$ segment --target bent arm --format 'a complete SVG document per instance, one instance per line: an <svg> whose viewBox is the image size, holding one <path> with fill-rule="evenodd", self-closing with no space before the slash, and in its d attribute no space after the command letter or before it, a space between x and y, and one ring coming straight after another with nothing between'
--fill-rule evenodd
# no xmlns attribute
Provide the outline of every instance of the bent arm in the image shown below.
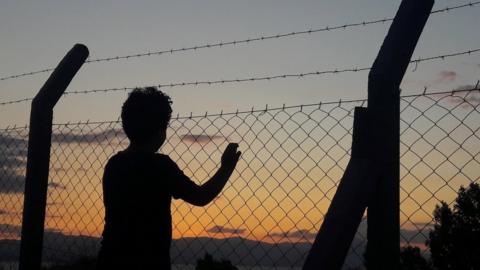
<svg viewBox="0 0 480 270"><path fill-rule="evenodd" d="M183 192L182 198L187 202L194 205L199 206L204 206L214 200L216 196L220 193L233 172L241 154L238 150L237 152L238 144L234 143L230 143L226 148L222 156L221 161L221 165L217 172L205 183L201 186L197 185L190 181L191 184L185 186Z"/></svg>
<svg viewBox="0 0 480 270"><path fill-rule="evenodd" d="M202 185L190 185L187 191L186 189L182 198L182 199L191 204L198 206L204 206L211 202L217 197L224 187L229 178L233 172L233 168L226 168L223 166L218 169L218 170L207 182Z"/></svg>

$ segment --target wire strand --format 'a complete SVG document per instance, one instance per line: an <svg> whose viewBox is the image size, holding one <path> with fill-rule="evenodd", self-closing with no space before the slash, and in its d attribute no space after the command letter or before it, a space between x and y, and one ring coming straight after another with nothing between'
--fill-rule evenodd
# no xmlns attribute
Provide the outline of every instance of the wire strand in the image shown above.
<svg viewBox="0 0 480 270"><path fill-rule="evenodd" d="M323 32L339 30L345 30L349 28L378 24L393 21L392 17L380 19L333 26L327 26L325 27L285 33L261 36L251 38L222 42L218 42L199 45L189 47L177 48L166 50L152 51L120 56L107 57L87 60L86 63L93 63L114 61L119 60L152 56L157 56L165 54L170 54L191 51L197 51L202 49L206 49L251 43L273 39L277 39ZM431 14L447 13L450 11L469 7L473 7L480 4L480 1L475 1L464 4L438 9L431 12ZM12 79L49 72L54 70L54 68L48 68L46 69L1 77L0 81Z"/></svg>
<svg viewBox="0 0 480 270"><path fill-rule="evenodd" d="M290 109L303 107L303 108L315 106L320 106L338 104L339 100L335 101L330 101L297 105L274 107L265 106L265 108L258 109L252 108L249 110L224 112L218 113L210 113L196 114L190 113L183 116L172 116L172 119L181 119L207 117L224 116L251 113L265 112L270 111ZM480 91L480 81L477 81L475 86L464 89L453 89L449 91L443 91L427 92L428 87L426 87L417 93L405 95L399 97L403 99L408 98L412 98L424 96L447 95L453 95L456 93ZM91 121L89 120L76 122L58 123L53 123L52 126L57 126L89 124L119 123L120 119L115 120L103 121ZM362 103L362 107L367 102L367 98L361 98L357 99L340 99L342 104L353 103ZM4 128L0 128L0 131L5 131L21 129L29 129L28 125L23 125L19 126L15 125L13 126L8 126Z"/></svg>
<svg viewBox="0 0 480 270"><path fill-rule="evenodd" d="M161 88L166 88L207 85L212 85L230 83L255 82L256 81L268 81L278 79L297 78L301 78L331 74L336 74L358 72L370 70L372 67L365 67L359 68L353 67L355 68L338 69L292 74L287 74L268 76L254 77L234 79L230 79L209 81L190 81L169 83L165 84L149 85L150 86L155 86ZM421 62L431 61L440 59L443 60L447 58L464 55L471 55L469 54L480 52L480 48L471 50L446 54L423 58L419 57L418 59L409 62L417 64ZM119 88L111 88L65 92L63 95L81 94L102 93L124 91L132 90L138 87L121 87ZM26 98L24 99L2 102L1 101L0 106L14 104L33 100L33 98Z"/></svg>

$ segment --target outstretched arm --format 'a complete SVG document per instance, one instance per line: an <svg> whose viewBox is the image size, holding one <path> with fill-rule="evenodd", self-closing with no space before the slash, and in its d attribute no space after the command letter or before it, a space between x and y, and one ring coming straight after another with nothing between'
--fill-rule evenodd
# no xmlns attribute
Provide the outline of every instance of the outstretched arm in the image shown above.
<svg viewBox="0 0 480 270"><path fill-rule="evenodd" d="M229 178L233 172L241 154L241 152L237 151L238 145L237 143L230 143L226 148L222 156L221 161L221 166L217 171L207 182L202 185L192 185L188 187L188 190L184 190L184 195L183 193L182 199L191 204L198 206L204 206L211 202L222 190Z"/></svg>

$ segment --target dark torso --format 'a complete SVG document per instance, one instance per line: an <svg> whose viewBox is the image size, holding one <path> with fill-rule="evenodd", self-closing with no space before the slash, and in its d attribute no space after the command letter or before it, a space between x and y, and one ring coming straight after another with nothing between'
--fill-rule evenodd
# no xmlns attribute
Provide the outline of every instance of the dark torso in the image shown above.
<svg viewBox="0 0 480 270"><path fill-rule="evenodd" d="M138 269L142 266L151 268L170 269L170 247L172 236L172 231L170 205L172 194L172 188L171 181L178 168L168 156L151 153L144 153L120 152L109 160L104 172L103 184L105 211L105 224L101 249L98 260L98 266L102 269L109 267L121 266L126 268L131 267Z"/></svg>

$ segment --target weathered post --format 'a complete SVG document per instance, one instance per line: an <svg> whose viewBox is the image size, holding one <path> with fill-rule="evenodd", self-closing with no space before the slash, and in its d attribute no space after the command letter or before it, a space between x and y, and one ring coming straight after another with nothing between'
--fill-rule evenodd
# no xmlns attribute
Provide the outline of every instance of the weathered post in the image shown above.
<svg viewBox="0 0 480 270"><path fill-rule="evenodd" d="M31 109L26 173L24 199L24 204L21 240L19 270L39 270L41 265L43 239L49 168L52 127L53 108L60 98L73 78L88 56L88 50L86 46L77 43L67 54L58 65L49 78L32 101Z"/></svg>
<svg viewBox="0 0 480 270"><path fill-rule="evenodd" d="M371 134L373 143L371 146L373 166L380 171L376 181L377 185L368 206L368 227L367 262L369 270L398 269L400 244L399 188L400 170L399 162L400 136L400 92L399 87L421 34L434 4L434 0L403 0L381 48L369 74L368 91L368 107L373 125Z"/></svg>
<svg viewBox="0 0 480 270"><path fill-rule="evenodd" d="M303 267L303 270L330 270L341 269L364 213L369 199L371 197L375 178L372 174L376 171L371 168L369 141L370 139L370 124L368 108L357 107L355 109L352 142L351 158L330 205L330 206Z"/></svg>

